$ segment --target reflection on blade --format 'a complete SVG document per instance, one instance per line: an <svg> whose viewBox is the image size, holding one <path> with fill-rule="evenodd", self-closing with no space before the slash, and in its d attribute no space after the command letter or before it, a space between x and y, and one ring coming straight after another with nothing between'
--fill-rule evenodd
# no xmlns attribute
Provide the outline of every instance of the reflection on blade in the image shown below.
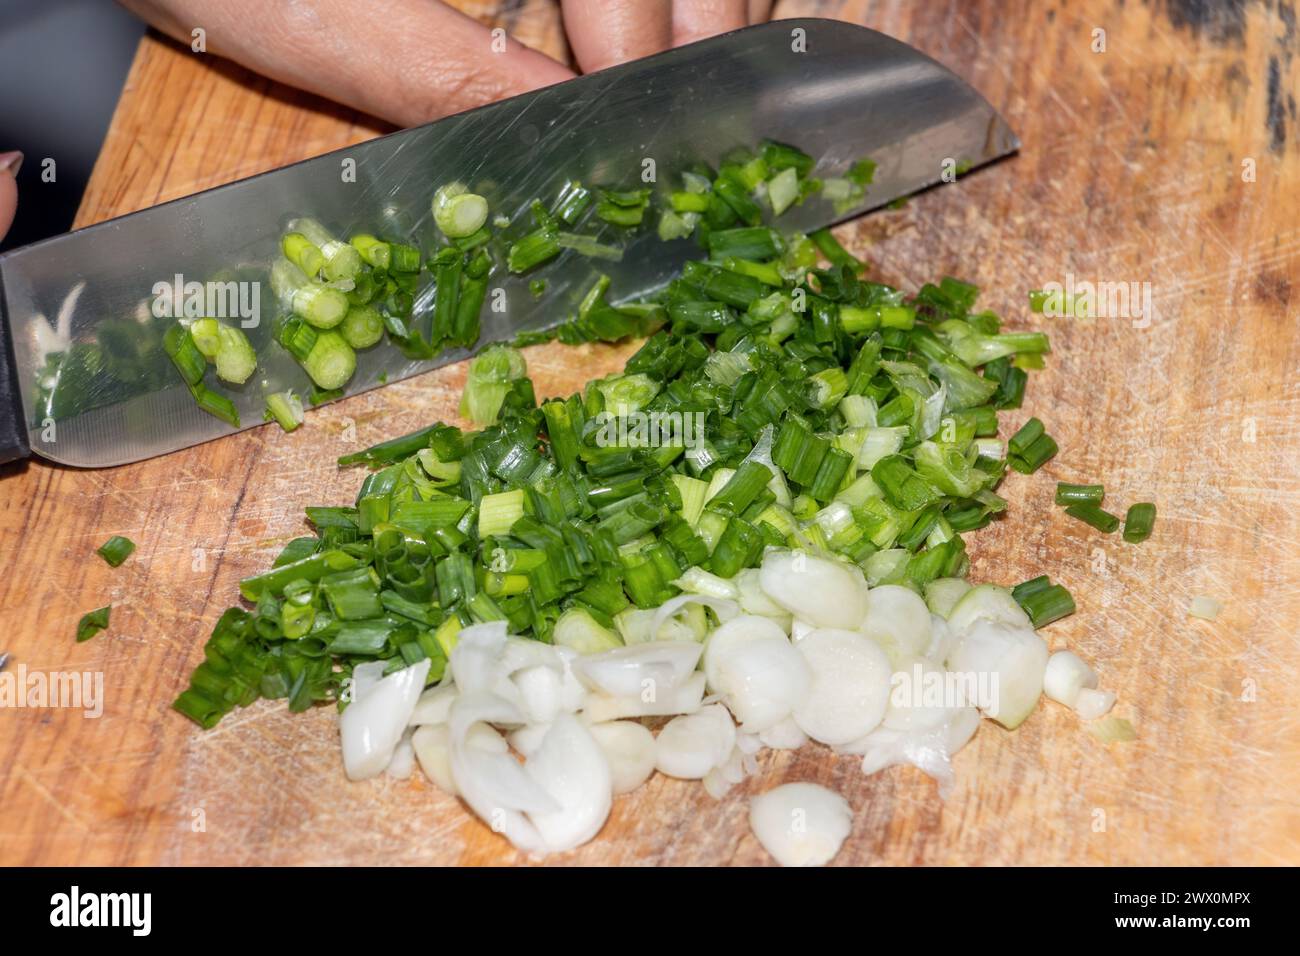
<svg viewBox="0 0 1300 956"><path fill-rule="evenodd" d="M530 228L528 204L539 196L549 201L570 177L601 188L652 187L660 206L683 168L771 138L794 143L819 159L818 174L838 174L866 155L879 165L865 202L842 214L820 197L789 210L777 223L784 230L812 230L939 182L945 159L973 167L1016 149L1016 138L978 93L921 53L880 34L841 22L781 21L719 37L353 147L33 246L0 259L0 268L33 450L67 464L99 466L138 460L228 434L233 428L198 410L161 347L161 332L175 320L154 315L160 298L177 302L190 284L237 282L255 294L257 318L240 322L259 353L260 366L248 383L219 389L236 403L243 428L261 423L266 393L291 389L305 395L311 388L301 368L271 339L279 310L267 279L285 224L295 216L313 216L342 237L364 231L417 244L428 254L437 243L429 202L436 187L456 178L487 198L494 214L511 217L504 236L515 239ZM585 258L572 249L524 277L494 270L481 342L499 340L562 323L600 273L610 276L612 301L650 294L699 249L690 239L661 243L651 222L628 241L617 227L586 228L597 242L626 247L621 261ZM449 350L430 360L411 361L385 342L362 353L348 395L465 357L465 350ZM416 298L418 315L432 304L428 273ZM545 277L548 292L540 298L529 292L529 280ZM82 291L60 321L50 322L80 284ZM795 29L805 31L804 53L791 40Z"/></svg>

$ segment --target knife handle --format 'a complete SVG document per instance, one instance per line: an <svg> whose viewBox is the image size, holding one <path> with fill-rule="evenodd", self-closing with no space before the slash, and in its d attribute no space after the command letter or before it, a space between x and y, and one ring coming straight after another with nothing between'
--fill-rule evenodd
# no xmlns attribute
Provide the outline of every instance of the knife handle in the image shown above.
<svg viewBox="0 0 1300 956"><path fill-rule="evenodd" d="M3 288L0 286L0 465L30 457L31 450L25 425L14 349L7 314L4 308Z"/></svg>

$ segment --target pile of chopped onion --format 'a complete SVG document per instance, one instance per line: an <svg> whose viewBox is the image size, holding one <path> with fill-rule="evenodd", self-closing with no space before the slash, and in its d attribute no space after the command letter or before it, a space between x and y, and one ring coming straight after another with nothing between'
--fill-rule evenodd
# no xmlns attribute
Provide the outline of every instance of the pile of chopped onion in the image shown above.
<svg viewBox="0 0 1300 956"><path fill-rule="evenodd" d="M953 786L952 756L972 738L983 716L1013 729L1029 715L1043 693L1092 720L1108 713L1115 696L1097 689L1097 675L1072 651L1050 651L1008 589L948 579L933 582L923 596L896 584L870 588L858 568L832 559L772 548L758 568L726 581L694 568L683 581L702 593L683 593L635 624L633 643L611 633L592 639L587 621L572 621L573 639L552 645L509 635L504 621L472 626L459 632L443 681L423 691L427 661L383 677L383 664L357 666L351 700L340 721L345 767L351 779L410 774L413 759L435 785L452 794L522 851L539 855L573 849L599 834L616 795L636 790L655 773L700 782L717 799L754 772L762 749L796 749L810 740L860 759L864 774L901 764L915 766L938 781L942 796ZM832 860L850 830L852 813L844 798L812 784L794 782L753 798L749 819L759 843L782 865L820 865ZM683 614L707 625L701 630L681 623Z"/></svg>

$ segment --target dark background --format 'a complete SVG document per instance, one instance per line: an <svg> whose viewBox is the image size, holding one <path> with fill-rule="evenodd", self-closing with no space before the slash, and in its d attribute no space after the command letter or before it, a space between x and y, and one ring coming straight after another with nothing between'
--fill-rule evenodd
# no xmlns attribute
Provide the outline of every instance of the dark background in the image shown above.
<svg viewBox="0 0 1300 956"><path fill-rule="evenodd" d="M144 29L143 24L110 0L0 0L0 153L18 149L26 155L18 177L19 201L14 226L0 244L0 252L69 230ZM55 161L55 182L42 182L42 164L47 157Z"/></svg>

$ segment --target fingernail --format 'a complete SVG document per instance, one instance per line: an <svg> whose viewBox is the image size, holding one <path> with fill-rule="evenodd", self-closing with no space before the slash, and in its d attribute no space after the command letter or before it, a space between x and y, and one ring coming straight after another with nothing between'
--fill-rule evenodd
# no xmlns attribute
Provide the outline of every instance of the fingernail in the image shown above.
<svg viewBox="0 0 1300 956"><path fill-rule="evenodd" d="M0 153L0 172L7 172L16 178L24 159L24 154L19 151L9 151L11 152Z"/></svg>

